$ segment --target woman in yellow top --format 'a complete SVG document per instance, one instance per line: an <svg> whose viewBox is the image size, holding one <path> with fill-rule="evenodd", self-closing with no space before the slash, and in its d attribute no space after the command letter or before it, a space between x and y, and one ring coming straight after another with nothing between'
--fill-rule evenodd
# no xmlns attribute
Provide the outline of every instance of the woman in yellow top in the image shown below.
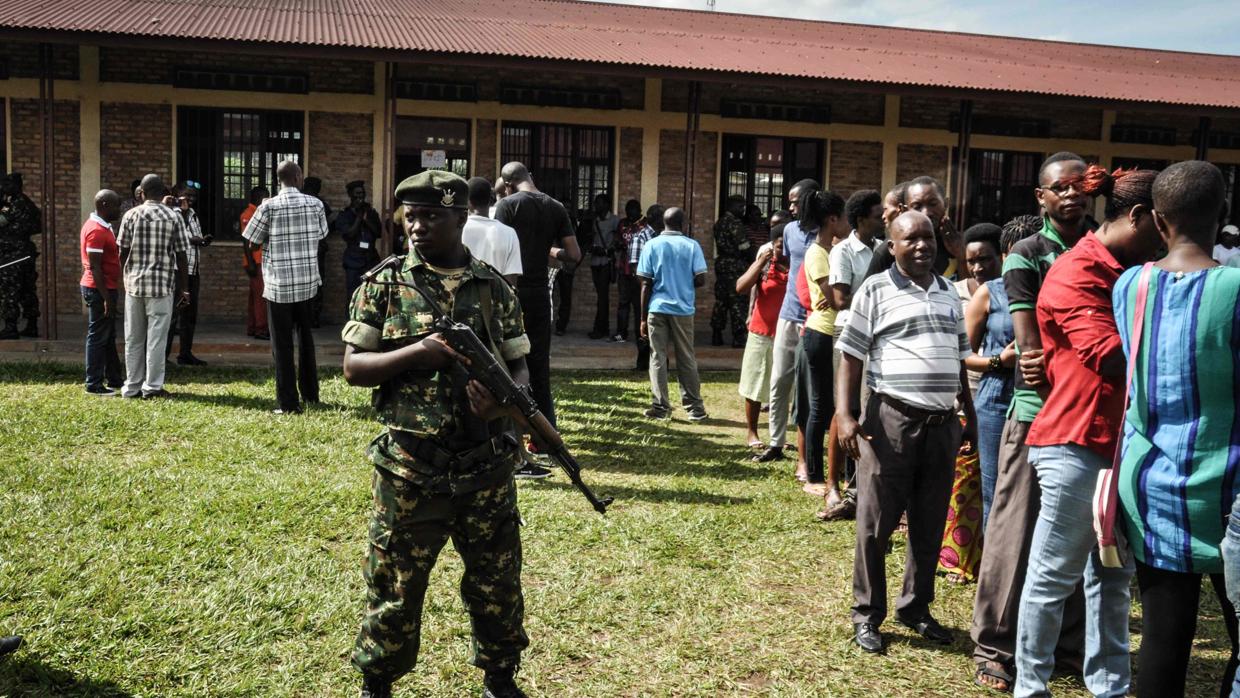
<svg viewBox="0 0 1240 698"><path fill-rule="evenodd" d="M802 338L807 370L798 373L798 380L804 380L808 406L805 429L807 472L806 492L818 496L825 496L826 490L824 467L824 440L834 412L832 338L836 313L829 283L829 252L835 240L846 238L850 231L845 214L845 202L839 195L822 189L806 199L804 217L818 227L817 237L807 250L802 268L810 299L810 313L805 322Z"/></svg>

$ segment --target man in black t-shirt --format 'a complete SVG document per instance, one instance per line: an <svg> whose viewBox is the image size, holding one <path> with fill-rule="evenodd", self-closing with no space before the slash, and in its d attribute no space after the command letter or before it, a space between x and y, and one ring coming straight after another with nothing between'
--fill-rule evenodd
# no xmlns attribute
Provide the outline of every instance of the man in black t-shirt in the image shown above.
<svg viewBox="0 0 1240 698"><path fill-rule="evenodd" d="M551 299L548 284L548 269L552 259L562 263L576 264L582 258L571 219L564 205L537 189L526 166L519 162L510 162L502 168L501 177L513 193L497 202L494 218L516 230L520 244L523 272L517 286L526 332L531 342L531 349L527 359L533 396L545 416L554 426L555 415L551 392L549 358L551 335Z"/></svg>

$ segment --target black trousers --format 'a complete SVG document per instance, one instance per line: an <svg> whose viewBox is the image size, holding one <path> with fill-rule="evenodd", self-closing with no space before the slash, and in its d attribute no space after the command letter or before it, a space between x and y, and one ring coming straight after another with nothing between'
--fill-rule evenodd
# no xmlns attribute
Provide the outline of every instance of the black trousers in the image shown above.
<svg viewBox="0 0 1240 698"><path fill-rule="evenodd" d="M1185 695L1186 676L1192 644L1196 631L1202 574L1173 572L1152 567L1136 560L1136 573L1142 605L1142 643L1139 655L1139 673L1136 684L1138 698ZM1233 606L1227 598L1223 573L1209 575L1222 612L1231 647L1231 656L1225 668L1219 693L1222 698L1229 696L1237 666L1237 621Z"/></svg>
<svg viewBox="0 0 1240 698"><path fill-rule="evenodd" d="M797 374L798 381L804 380L808 406L805 412L805 422L806 458L808 470L808 483L825 483L824 456L824 443L834 410L832 363L832 337L806 327L802 339L807 370L804 375Z"/></svg>
<svg viewBox="0 0 1240 698"><path fill-rule="evenodd" d="M562 268L555 276L555 285L559 295L559 302L556 313L555 329L563 334L566 330L571 318L573 287L576 275L572 272L566 273ZM522 302L523 308L526 303Z"/></svg>
<svg viewBox="0 0 1240 698"><path fill-rule="evenodd" d="M178 356L188 358L192 353L199 303L200 275L187 275L188 289L190 293L190 300L188 306L179 309L175 304L175 297L172 316L169 326L169 336L166 345L166 355L170 354L173 337L179 337L179 347Z"/></svg>
<svg viewBox="0 0 1240 698"><path fill-rule="evenodd" d="M593 325L593 332L598 335L609 336L610 290L612 269L611 264L604 265L591 267L591 275L596 295L596 313Z"/></svg>
<svg viewBox="0 0 1240 698"><path fill-rule="evenodd" d="M952 415L940 424L905 414L874 393L867 404L862 427L871 440L857 439L861 455L857 473L856 545L854 558L852 623L881 624L887 614L886 546L904 511L908 516L908 538L902 591L896 605L898 616L914 621L928 613L935 596L935 576L954 475L955 456L961 442L961 423Z"/></svg>
<svg viewBox="0 0 1240 698"><path fill-rule="evenodd" d="M550 382L551 300L548 285L540 284L536 286L519 286L517 292L520 303L526 332L531 344L530 352L526 358L530 377L531 390L540 410L554 427L556 420ZM571 287L571 275L566 285Z"/></svg>
<svg viewBox="0 0 1240 698"><path fill-rule="evenodd" d="M312 324L312 299L291 303L279 303L268 301L268 320L275 371L277 398L280 409L288 411L300 408L299 399L309 402L316 402L320 399ZM300 351L294 368L293 340L296 332Z"/></svg>
<svg viewBox="0 0 1240 698"><path fill-rule="evenodd" d="M630 319L634 320L634 325L638 325L640 321L640 281L636 275L628 274L622 274L617 278L618 297L616 333L626 339L629 337ZM633 336L639 335L635 327Z"/></svg>

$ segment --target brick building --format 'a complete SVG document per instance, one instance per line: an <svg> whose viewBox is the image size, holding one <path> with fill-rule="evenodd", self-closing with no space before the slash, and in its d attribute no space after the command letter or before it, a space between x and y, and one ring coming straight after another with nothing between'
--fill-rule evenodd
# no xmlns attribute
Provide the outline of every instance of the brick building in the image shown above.
<svg viewBox="0 0 1240 698"><path fill-rule="evenodd" d="M453 5L460 24L452 26L425 0L365 0L348 12L323 3L179 3L156 17L148 2L107 0L87 8L64 0L15 0L0 9L0 155L8 169L24 172L27 192L45 208L48 271L43 295L61 316L79 315L77 231L99 187L124 191L145 172L203 183L199 214L217 241L202 254L203 319L243 323L246 289L236 220L250 186L272 183L275 162L291 156L324 182L323 194L337 210L346 203L345 181L366 179L376 206L390 206L392 184L434 162L462 174L494 178L506 160L525 160L539 186L577 212L599 191L610 194L618 212L629 198L691 208L693 230L710 255L709 227L729 194L739 194L769 213L794 180L811 176L844 195L930 173L946 184L959 219L1000 221L1031 210L1037 164L1047 154L1068 148L1108 166L1162 164L1202 156L1221 166L1228 178L1233 204L1240 203L1240 58L1114 48L744 16L538 0L506 8L471 0ZM325 269L327 320L341 322L345 308L340 238L334 235ZM577 274L573 331L586 331L595 306L589 274ZM706 324L712 300L710 282L699 296L699 323Z"/></svg>

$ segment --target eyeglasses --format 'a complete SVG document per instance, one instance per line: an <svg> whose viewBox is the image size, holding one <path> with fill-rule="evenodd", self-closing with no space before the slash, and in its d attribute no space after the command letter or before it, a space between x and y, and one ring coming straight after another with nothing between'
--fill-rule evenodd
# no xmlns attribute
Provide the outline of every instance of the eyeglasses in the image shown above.
<svg viewBox="0 0 1240 698"><path fill-rule="evenodd" d="M1058 196L1066 194L1070 189L1080 193L1081 184L1079 180L1064 181L1056 182L1050 185L1038 188L1050 191Z"/></svg>

